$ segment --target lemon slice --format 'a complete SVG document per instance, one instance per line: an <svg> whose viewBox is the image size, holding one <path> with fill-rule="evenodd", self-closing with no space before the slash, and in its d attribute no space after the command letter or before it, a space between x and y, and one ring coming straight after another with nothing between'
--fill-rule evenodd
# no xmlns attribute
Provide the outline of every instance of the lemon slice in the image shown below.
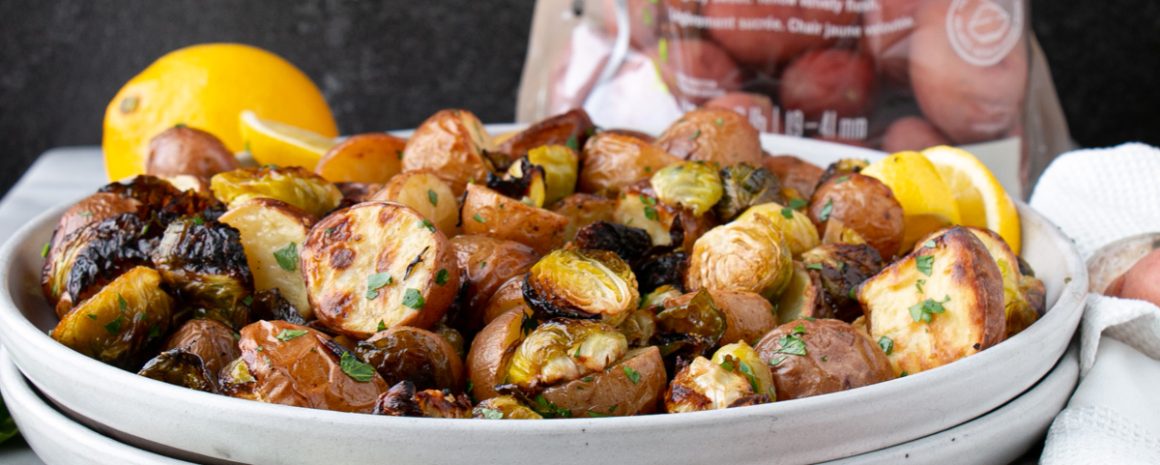
<svg viewBox="0 0 1160 465"><path fill-rule="evenodd" d="M925 150L921 153L933 163L940 176L951 192L959 208L963 225L987 228L999 234L1017 255L1021 251L1021 229L1019 215L1014 203L996 178L984 164L969 152L949 146L937 146Z"/></svg>
<svg viewBox="0 0 1160 465"><path fill-rule="evenodd" d="M247 110L240 113L240 131L245 148L260 165L270 164L280 166L300 166L312 171L326 152L336 144L336 140L311 131L277 121L260 118L253 112Z"/></svg>
<svg viewBox="0 0 1160 465"><path fill-rule="evenodd" d="M860 173L875 178L889 187L903 208L904 232L902 250L909 250L916 241L939 229L960 222L960 212L951 191L943 181L934 165L920 153L908 151L893 154L869 165Z"/></svg>

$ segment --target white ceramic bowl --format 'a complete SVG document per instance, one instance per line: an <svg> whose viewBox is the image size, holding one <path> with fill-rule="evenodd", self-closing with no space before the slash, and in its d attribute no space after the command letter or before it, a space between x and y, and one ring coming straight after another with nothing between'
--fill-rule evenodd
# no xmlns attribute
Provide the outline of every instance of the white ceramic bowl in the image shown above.
<svg viewBox="0 0 1160 465"><path fill-rule="evenodd" d="M1078 323L1087 286L1086 268L1069 240L1039 214L1020 204L1023 221L1023 255L1046 284L1049 311L1042 319L1017 336L979 354L933 370L863 388L816 397L750 407L676 415L531 421L471 421L370 416L272 405L197 392L151 380L94 361L55 342L46 334L58 321L39 291L40 253L64 207L47 213L26 225L0 251L0 336L19 368L52 401L84 423L128 443L199 462L295 463L458 463L469 459L476 464L552 463L732 463L802 463L835 459L884 448L942 431L993 410L1038 382L1060 359ZM820 164L845 156L876 156L871 152L828 143L773 137L762 141L772 153L793 153Z"/></svg>

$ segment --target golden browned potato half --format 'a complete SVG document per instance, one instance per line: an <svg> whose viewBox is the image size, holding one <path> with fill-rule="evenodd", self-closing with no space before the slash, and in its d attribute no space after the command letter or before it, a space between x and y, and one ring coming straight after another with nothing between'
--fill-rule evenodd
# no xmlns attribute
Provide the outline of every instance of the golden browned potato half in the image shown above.
<svg viewBox="0 0 1160 465"><path fill-rule="evenodd" d="M242 360L253 380L250 390L241 397L252 396L256 401L345 412L371 413L376 401L389 387L373 368L360 360L352 353L332 342L326 334L310 328L281 321L260 321L246 326L241 330L239 344Z"/></svg>
<svg viewBox="0 0 1160 465"><path fill-rule="evenodd" d="M761 358L771 369L779 400L794 399L851 389L893 379L894 375L886 356L881 348L850 325L839 320L819 319L815 320L798 320L785 323L768 333L755 347Z"/></svg>
<svg viewBox="0 0 1160 465"><path fill-rule="evenodd" d="M458 269L467 283L463 312L467 312L465 324L473 331L482 327L484 323L484 311L493 295L500 286L514 277L524 275L540 256L532 248L517 242L477 235L463 235L452 238L451 243L458 265Z"/></svg>
<svg viewBox="0 0 1160 465"><path fill-rule="evenodd" d="M681 413L719 409L765 403L775 400L776 395L769 367L763 362L754 349L743 341L721 347L710 359L698 356L678 373L669 385L664 401L666 410L670 413Z"/></svg>
<svg viewBox="0 0 1160 465"><path fill-rule="evenodd" d="M467 356L466 365L471 384L470 395L479 402L497 396L496 386L503 385L507 372L507 363L515 349L522 341L527 332L529 323L534 327L531 309L522 312L510 311L500 315L490 322L473 339Z"/></svg>
<svg viewBox="0 0 1160 465"><path fill-rule="evenodd" d="M320 160L314 169L316 173L332 182L385 183L402 170L402 159L407 140L384 133L368 133L350 136L330 149Z"/></svg>
<svg viewBox="0 0 1160 465"><path fill-rule="evenodd" d="M952 228L944 234L925 243L922 247L884 269L859 287L857 296L867 319L867 328L872 338L893 347L888 357L895 372L912 374L943 365L986 349L1002 341L1006 334L1006 319L1003 306L1003 281L999 269L982 242L966 228Z"/></svg>
<svg viewBox="0 0 1160 465"><path fill-rule="evenodd" d="M419 126L408 141L405 149L402 167L404 171L412 171L422 169L430 169L448 183L457 196L463 192L468 183L485 181L494 168L484 153L496 151L493 142L476 116L469 111L457 109L441 110L430 117Z"/></svg>
<svg viewBox="0 0 1160 465"><path fill-rule="evenodd" d="M502 142L498 147L498 151L508 155L513 160L526 156L530 150L547 145L566 145L577 151L583 146L589 136L595 132L595 127L588 115L583 109L573 109L567 112L544 119L513 135Z"/></svg>
<svg viewBox="0 0 1160 465"><path fill-rule="evenodd" d="M372 366L390 386L402 381L409 381L419 389L449 389L456 392L463 392L465 373L462 360L451 344L442 337L430 331L412 327L402 326L381 331L365 341L359 342L355 349L356 354Z"/></svg>
<svg viewBox="0 0 1160 465"><path fill-rule="evenodd" d="M456 297L460 279L450 242L430 222L413 210L402 205L383 202L367 202L330 214L311 229L302 248L301 265L309 300L319 321L333 330L358 338L364 338L381 329L404 325L426 328L438 322Z"/></svg>
<svg viewBox="0 0 1160 465"><path fill-rule="evenodd" d="M810 219L825 238L838 237L840 242L852 243L865 242L874 247L884 259L888 260L898 254L903 240L903 212L900 204L895 198L890 188L873 178L859 174L847 174L832 178L819 186L810 200L808 211ZM847 239L842 230L851 230L858 239Z"/></svg>
<svg viewBox="0 0 1160 465"><path fill-rule="evenodd" d="M208 178L218 173L237 169L240 165L233 153L215 136L209 132L182 125L167 129L150 139L148 158L146 162L145 172L150 175L167 177L181 175L191 175Z"/></svg>
<svg viewBox="0 0 1160 465"><path fill-rule="evenodd" d="M758 132L745 117L731 110L715 108L699 108L685 114L665 130L657 139L656 145L671 154L686 160L698 160L714 162L723 167L743 162L756 166L761 166L763 156Z"/></svg>
<svg viewBox="0 0 1160 465"><path fill-rule="evenodd" d="M664 167L681 161L681 159L650 143L628 135L606 132L601 132L589 138L583 149L578 187L581 192L600 194L614 194L633 184L650 178L655 172Z"/></svg>
<svg viewBox="0 0 1160 465"><path fill-rule="evenodd" d="M766 168L779 177L784 187L787 199L799 199L808 200L812 195L823 172L823 168L791 155L764 156L763 164Z"/></svg>
<svg viewBox="0 0 1160 465"><path fill-rule="evenodd" d="M275 289L294 307L303 318L310 319L314 313L308 300L304 280L299 267L299 251L303 249L312 221L308 214L293 206L277 200L265 198L255 198L237 204L220 217L219 221L237 229L254 282L255 291Z"/></svg>
<svg viewBox="0 0 1160 465"><path fill-rule="evenodd" d="M542 404L538 401L542 399L550 412L576 417L622 416L655 413L667 382L665 366L659 350L654 346L629 351L622 360L605 370L545 389L533 404L533 409Z"/></svg>
<svg viewBox="0 0 1160 465"><path fill-rule="evenodd" d="M604 221L609 222L613 221L613 215L617 201L600 196L582 193L575 193L564 198L551 207L553 211L567 218L569 222L565 229L563 236L565 241L569 241L574 238L578 230L593 223Z"/></svg>
<svg viewBox="0 0 1160 465"><path fill-rule="evenodd" d="M240 352L237 346L237 333L224 324L212 319L190 319L173 333L165 343L163 350L179 349L198 356L209 373L217 374L229 363L240 356Z"/></svg>
<svg viewBox="0 0 1160 465"><path fill-rule="evenodd" d="M711 229L697 240L690 255L688 269L685 279L685 285L688 290L709 289L745 291L754 292L769 298L779 295L788 284L793 275L792 256L784 236L776 226L763 216L757 214L752 220L744 222L734 222Z"/></svg>
<svg viewBox="0 0 1160 465"><path fill-rule="evenodd" d="M459 233L459 206L457 198L450 185L429 170L415 170L394 176L383 189L371 196L370 200L387 201L403 204L415 210L432 222L437 229L450 238Z"/></svg>
<svg viewBox="0 0 1160 465"><path fill-rule="evenodd" d="M545 253L563 244L563 232L568 223L567 218L554 212L522 203L481 185L472 184L467 186L467 192L461 214L462 231L466 234L484 235L517 242L530 246L539 253Z"/></svg>

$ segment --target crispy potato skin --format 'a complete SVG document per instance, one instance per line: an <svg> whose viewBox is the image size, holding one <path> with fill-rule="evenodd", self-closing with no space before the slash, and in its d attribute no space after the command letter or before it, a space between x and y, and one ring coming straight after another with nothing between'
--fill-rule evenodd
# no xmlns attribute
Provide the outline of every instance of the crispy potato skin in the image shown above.
<svg viewBox="0 0 1160 465"><path fill-rule="evenodd" d="M459 206L456 194L448 183L439 178L434 172L427 170L417 170L399 174L390 179L386 186L371 196L369 200L396 202L407 206L415 210L432 222L442 232L449 237L459 234Z"/></svg>
<svg viewBox="0 0 1160 465"><path fill-rule="evenodd" d="M448 183L457 195L461 194L471 179L478 182L486 181L488 173L495 171L490 161L484 156L484 151L496 151L492 141L475 115L465 110L451 109L440 111L430 117L419 126L406 144L402 166L403 171L412 171L420 169L430 169Z"/></svg>
<svg viewBox="0 0 1160 465"><path fill-rule="evenodd" d="M241 241L253 279L255 291L278 289L281 294L299 313L304 318L310 318L313 314L301 273L297 269L285 270L276 259L274 253L292 244L297 248L302 248L313 220L306 212L279 200L264 198L254 198L236 205L224 214L219 220L239 230Z"/></svg>
<svg viewBox="0 0 1160 465"><path fill-rule="evenodd" d="M407 140L384 133L368 133L351 136L333 147L321 158L314 170L317 174L332 182L385 183L402 170L402 159Z"/></svg>
<svg viewBox="0 0 1160 465"><path fill-rule="evenodd" d="M886 356L875 343L846 323L830 319L798 320L786 323L769 332L755 347L762 359L770 365L779 401L806 397L851 389L889 380L895 377ZM806 355L779 354L777 350L782 349L780 341L783 337L793 334L798 325L805 329L798 337L805 343Z"/></svg>
<svg viewBox="0 0 1160 465"><path fill-rule="evenodd" d="M472 184L467 186L467 192L461 214L462 231L466 234L484 235L522 243L532 248L539 254L545 253L562 245L564 229L568 224L568 218L545 209L534 207L504 196L495 191L480 185Z"/></svg>
<svg viewBox="0 0 1160 465"><path fill-rule="evenodd" d="M522 312L512 311L501 314L485 326L474 338L468 353L466 364L472 387L470 394L479 402L499 395L494 387L503 384L507 371L507 362L511 354L524 338L523 322L525 318L531 318L531 309Z"/></svg>
<svg viewBox="0 0 1160 465"><path fill-rule="evenodd" d="M310 328L281 321L259 321L241 329L239 345L243 360L256 381L253 391L257 401L345 412L371 413L376 401L389 387L376 372L368 382L356 381L341 370L340 359L327 344L329 336ZM283 341L276 336L287 330L307 332L303 335Z"/></svg>
<svg viewBox="0 0 1160 465"><path fill-rule="evenodd" d="M741 341L751 344L760 339L769 331L777 326L778 321L771 303L760 295L752 292L709 289L710 294L715 302L726 318L726 329L719 343L723 345Z"/></svg>
<svg viewBox="0 0 1160 465"><path fill-rule="evenodd" d="M567 145L570 140L576 143L575 148L583 147L587 139L595 130L595 126L584 109L574 109L569 111L540 121L507 139L498 147L498 151L508 155L513 160L526 156L528 151L544 145Z"/></svg>
<svg viewBox="0 0 1160 465"><path fill-rule="evenodd" d="M813 193L823 172L822 168L792 155L778 155L763 157L763 165L780 178L784 187L792 192L786 197L794 198L809 199Z"/></svg>
<svg viewBox="0 0 1160 465"><path fill-rule="evenodd" d="M860 286L857 297L865 313L867 328L873 340L888 336L893 342L893 352L888 357L896 373L915 373L940 366L986 349L1002 341L1006 334L1006 320L1003 304L1003 285L1001 273L982 242L965 228L953 228L934 239L935 247L923 247L887 267ZM942 302L945 312L931 315L930 322L915 321L908 309L927 300ZM918 270L917 257L932 257L930 276ZM917 279L925 279L921 293L917 288Z"/></svg>
<svg viewBox="0 0 1160 465"><path fill-rule="evenodd" d="M825 232L827 227L844 227L853 230L878 251L881 257L888 259L899 253L903 237L903 209L889 188L876 179L859 174L849 174L830 179L818 186L809 203L808 212L810 218L820 232ZM822 215L828 209L828 215ZM830 233L822 236L831 237Z"/></svg>
<svg viewBox="0 0 1160 465"><path fill-rule="evenodd" d="M427 329L438 322L454 300L459 286L455 257L450 244L443 234L424 225L422 216L404 205L382 202L366 202L329 215L311 229L300 254L300 267L305 279L309 300L320 323L336 331L361 339L375 333L381 321L386 327L408 325ZM393 281L379 288L373 298L368 298L370 276L377 273L387 273ZM417 308L405 305L405 296L408 289L416 290L422 297L422 304ZM442 283L438 283L439 270L447 270Z"/></svg>
<svg viewBox="0 0 1160 465"><path fill-rule="evenodd" d="M464 310L468 312L466 324L473 331L484 326L484 313L492 297L501 286L512 278L526 273L539 257L532 248L517 242L477 235L461 235L450 240L455 255L459 270L466 281L466 300Z"/></svg>
<svg viewBox="0 0 1160 465"><path fill-rule="evenodd" d="M449 389L455 392L461 392L464 386L465 374L462 360L451 344L442 337L432 332L417 328L402 326L381 331L365 341L360 342L355 349L360 358L370 364L390 386L403 381L410 381L419 389Z"/></svg>
<svg viewBox="0 0 1160 465"><path fill-rule="evenodd" d="M224 324L215 320L205 319L193 319L188 321L174 332L165 343L163 350L169 350L178 349L198 356L209 373L217 374L230 362L240 356L240 351L237 346L236 333Z"/></svg>
<svg viewBox="0 0 1160 465"><path fill-rule="evenodd" d="M662 397L667 381L665 366L659 350L654 346L631 351L620 361L606 370L572 381L545 389L542 393L545 400L570 411L573 417L614 415L619 416L654 413L658 408L658 402ZM640 376L635 382L627 375L633 371Z"/></svg>
<svg viewBox="0 0 1160 465"><path fill-rule="evenodd" d="M656 144L662 149L682 159L714 162L723 167L743 162L755 166L761 166L763 157L758 132L744 116L730 110L715 108L700 108L687 113L675 122L658 137Z"/></svg>
<svg viewBox="0 0 1160 465"><path fill-rule="evenodd" d="M208 178L220 172L229 171L239 168L240 164L232 152L213 134L199 129L185 126L176 126L159 133L150 140L149 149L145 172L150 175L163 176L191 175Z"/></svg>
<svg viewBox="0 0 1160 465"><path fill-rule="evenodd" d="M581 158L581 167L577 189L581 192L596 194L614 194L635 183L649 179L655 171L682 160L653 144L629 135L605 131L590 137L584 146Z"/></svg>
<svg viewBox="0 0 1160 465"><path fill-rule="evenodd" d="M602 221L612 221L617 201L600 196L582 193L575 193L564 198L557 202L551 207L552 211L568 218L569 222L564 231L564 240L569 241L573 239L579 229L594 223Z"/></svg>

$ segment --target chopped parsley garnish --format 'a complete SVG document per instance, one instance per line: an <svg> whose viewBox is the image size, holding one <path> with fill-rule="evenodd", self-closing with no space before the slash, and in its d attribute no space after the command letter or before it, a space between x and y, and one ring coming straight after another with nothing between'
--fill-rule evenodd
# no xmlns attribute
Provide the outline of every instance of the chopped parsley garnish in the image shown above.
<svg viewBox="0 0 1160 465"><path fill-rule="evenodd" d="M806 200L798 198L796 198L789 201L788 207L794 210L800 210L808 204Z"/></svg>
<svg viewBox="0 0 1160 465"><path fill-rule="evenodd" d="M594 381L594 378L591 376L586 376L580 379L586 383L590 383Z"/></svg>
<svg viewBox="0 0 1160 465"><path fill-rule="evenodd" d="M623 365L623 370L626 375L630 381L634 384L638 384L640 380L640 373L636 370L626 365Z"/></svg>
<svg viewBox="0 0 1160 465"><path fill-rule="evenodd" d="M103 326L109 334L115 335L120 333L124 319L124 315L119 315L119 316L105 325Z"/></svg>
<svg viewBox="0 0 1160 465"><path fill-rule="evenodd" d="M788 219L792 219L793 217L793 209L789 207L783 207L780 211L781 214L784 218Z"/></svg>
<svg viewBox="0 0 1160 465"><path fill-rule="evenodd" d="M754 393L760 394L757 381L752 369L749 365L742 361L738 361L738 370L746 377L749 382Z"/></svg>
<svg viewBox="0 0 1160 465"><path fill-rule="evenodd" d="M719 127L721 127L724 123L723 118L719 117L714 120L714 124Z"/></svg>
<svg viewBox="0 0 1160 465"><path fill-rule="evenodd" d="M98 318L97 315L92 313L89 313L85 316L92 320L96 320Z"/></svg>
<svg viewBox="0 0 1160 465"><path fill-rule="evenodd" d="M823 270L823 265L818 263L811 263L806 265L806 268L812 270Z"/></svg>
<svg viewBox="0 0 1160 465"><path fill-rule="evenodd" d="M543 416L549 418L565 418L573 416L571 410L564 408L558 406L552 402L547 400L542 394L538 394L533 400L533 409L535 410Z"/></svg>
<svg viewBox="0 0 1160 465"><path fill-rule="evenodd" d="M198 216L196 216L192 217L192 222L196 225L204 225L205 221L199 214Z"/></svg>
<svg viewBox="0 0 1160 465"><path fill-rule="evenodd" d="M477 213L472 216L473 220L479 223L486 223L486 220L481 216Z"/></svg>
<svg viewBox="0 0 1160 465"><path fill-rule="evenodd" d="M427 194L428 199L430 203L434 206L438 206L438 196L436 192L431 189L428 189Z"/></svg>
<svg viewBox="0 0 1160 465"><path fill-rule="evenodd" d="M416 310L422 309L425 303L425 300L419 290L412 288L407 288L403 297L403 305Z"/></svg>
<svg viewBox="0 0 1160 465"><path fill-rule="evenodd" d="M924 287L926 283L926 279L918 279L915 284L916 288L917 289L919 293L924 293Z"/></svg>
<svg viewBox="0 0 1160 465"><path fill-rule="evenodd" d="M832 213L833 206L832 199L827 199L826 203L822 208L819 214L819 221L827 221Z"/></svg>
<svg viewBox="0 0 1160 465"><path fill-rule="evenodd" d="M910 307L909 312L914 322L920 322L929 323L933 315L942 313L946 310L943 304L950 301L950 297L946 296L942 302L928 298L921 302Z"/></svg>
<svg viewBox="0 0 1160 465"><path fill-rule="evenodd" d="M880 347L886 355L891 355L893 351L894 345L894 341L887 336L882 336L877 342Z"/></svg>
<svg viewBox="0 0 1160 465"><path fill-rule="evenodd" d="M844 175L835 179L834 184L840 184L849 180L850 176L848 175Z"/></svg>
<svg viewBox="0 0 1160 465"><path fill-rule="evenodd" d="M916 265L918 270L923 274L927 276L931 276L933 267L934 255L916 256Z"/></svg>
<svg viewBox="0 0 1160 465"><path fill-rule="evenodd" d="M440 269L436 274L435 279L436 284L443 285L447 283L449 279L449 274L448 270L444 269Z"/></svg>
<svg viewBox="0 0 1160 465"><path fill-rule="evenodd" d="M362 362L349 352L343 352L340 361L340 367L343 372L352 379L358 382L369 382L374 378L375 371L370 365Z"/></svg>
<svg viewBox="0 0 1160 465"><path fill-rule="evenodd" d="M431 232L435 232L436 228L431 221L427 219L423 219L420 224L423 227L427 229Z"/></svg>
<svg viewBox="0 0 1160 465"><path fill-rule="evenodd" d="M90 211L82 211L78 213L81 216L88 218L93 216L93 213Z"/></svg>
<svg viewBox="0 0 1160 465"><path fill-rule="evenodd" d="M242 302L245 306L249 306L252 305L254 299L252 295L246 295L246 296L242 298Z"/></svg>
<svg viewBox="0 0 1160 465"><path fill-rule="evenodd" d="M566 146L574 151L579 151L579 146L577 137L574 135L569 137L566 141Z"/></svg>
<svg viewBox="0 0 1160 465"><path fill-rule="evenodd" d="M285 247L272 252L280 268L286 271L294 271L298 268L299 257L296 243L292 242Z"/></svg>
<svg viewBox="0 0 1160 465"><path fill-rule="evenodd" d="M149 326L147 337L149 339L155 339L161 336L161 332L160 327L156 324Z"/></svg>
<svg viewBox="0 0 1160 465"><path fill-rule="evenodd" d="M308 331L303 329L284 329L275 336L275 338L283 342L289 341L307 334Z"/></svg>
<svg viewBox="0 0 1160 465"><path fill-rule="evenodd" d="M644 213L647 219L655 221L659 220L658 219L658 215L656 210L654 207L645 205L644 209Z"/></svg>
<svg viewBox="0 0 1160 465"><path fill-rule="evenodd" d="M393 283L393 277L386 272L378 272L369 276L367 282L367 287L366 298L370 300L377 298L380 289Z"/></svg>
<svg viewBox="0 0 1160 465"><path fill-rule="evenodd" d="M387 329L387 327L384 321L380 320L377 325L376 330L377 331L383 331Z"/></svg>
<svg viewBox="0 0 1160 465"><path fill-rule="evenodd" d="M50 242L46 242L43 246L41 250L41 257L43 258L47 257L48 254L50 249Z"/></svg>
<svg viewBox="0 0 1160 465"><path fill-rule="evenodd" d="M404 151L402 150L396 150L396 154L398 159L401 160L404 158Z"/></svg>
<svg viewBox="0 0 1160 465"><path fill-rule="evenodd" d="M489 408L481 407L476 409L476 411L481 417L485 419L497 420L503 418L503 414L500 410Z"/></svg>
<svg viewBox="0 0 1160 465"><path fill-rule="evenodd" d="M804 325L798 324L794 328L789 335L782 336L778 342L779 348L772 353L779 354L803 356L807 355L807 348L805 342L799 337L805 333ZM775 366L783 361L786 357L782 356L776 358L770 362L770 366Z"/></svg>
<svg viewBox="0 0 1160 465"><path fill-rule="evenodd" d="M121 294L117 294L118 307L121 313L125 313L128 308L128 304L125 298Z"/></svg>
<svg viewBox="0 0 1160 465"><path fill-rule="evenodd" d="M923 243L923 247L932 248L936 247L936 244L934 240L929 240Z"/></svg>
<svg viewBox="0 0 1160 465"><path fill-rule="evenodd" d="M701 135L702 131L698 127L689 138L689 140L696 140Z"/></svg>

